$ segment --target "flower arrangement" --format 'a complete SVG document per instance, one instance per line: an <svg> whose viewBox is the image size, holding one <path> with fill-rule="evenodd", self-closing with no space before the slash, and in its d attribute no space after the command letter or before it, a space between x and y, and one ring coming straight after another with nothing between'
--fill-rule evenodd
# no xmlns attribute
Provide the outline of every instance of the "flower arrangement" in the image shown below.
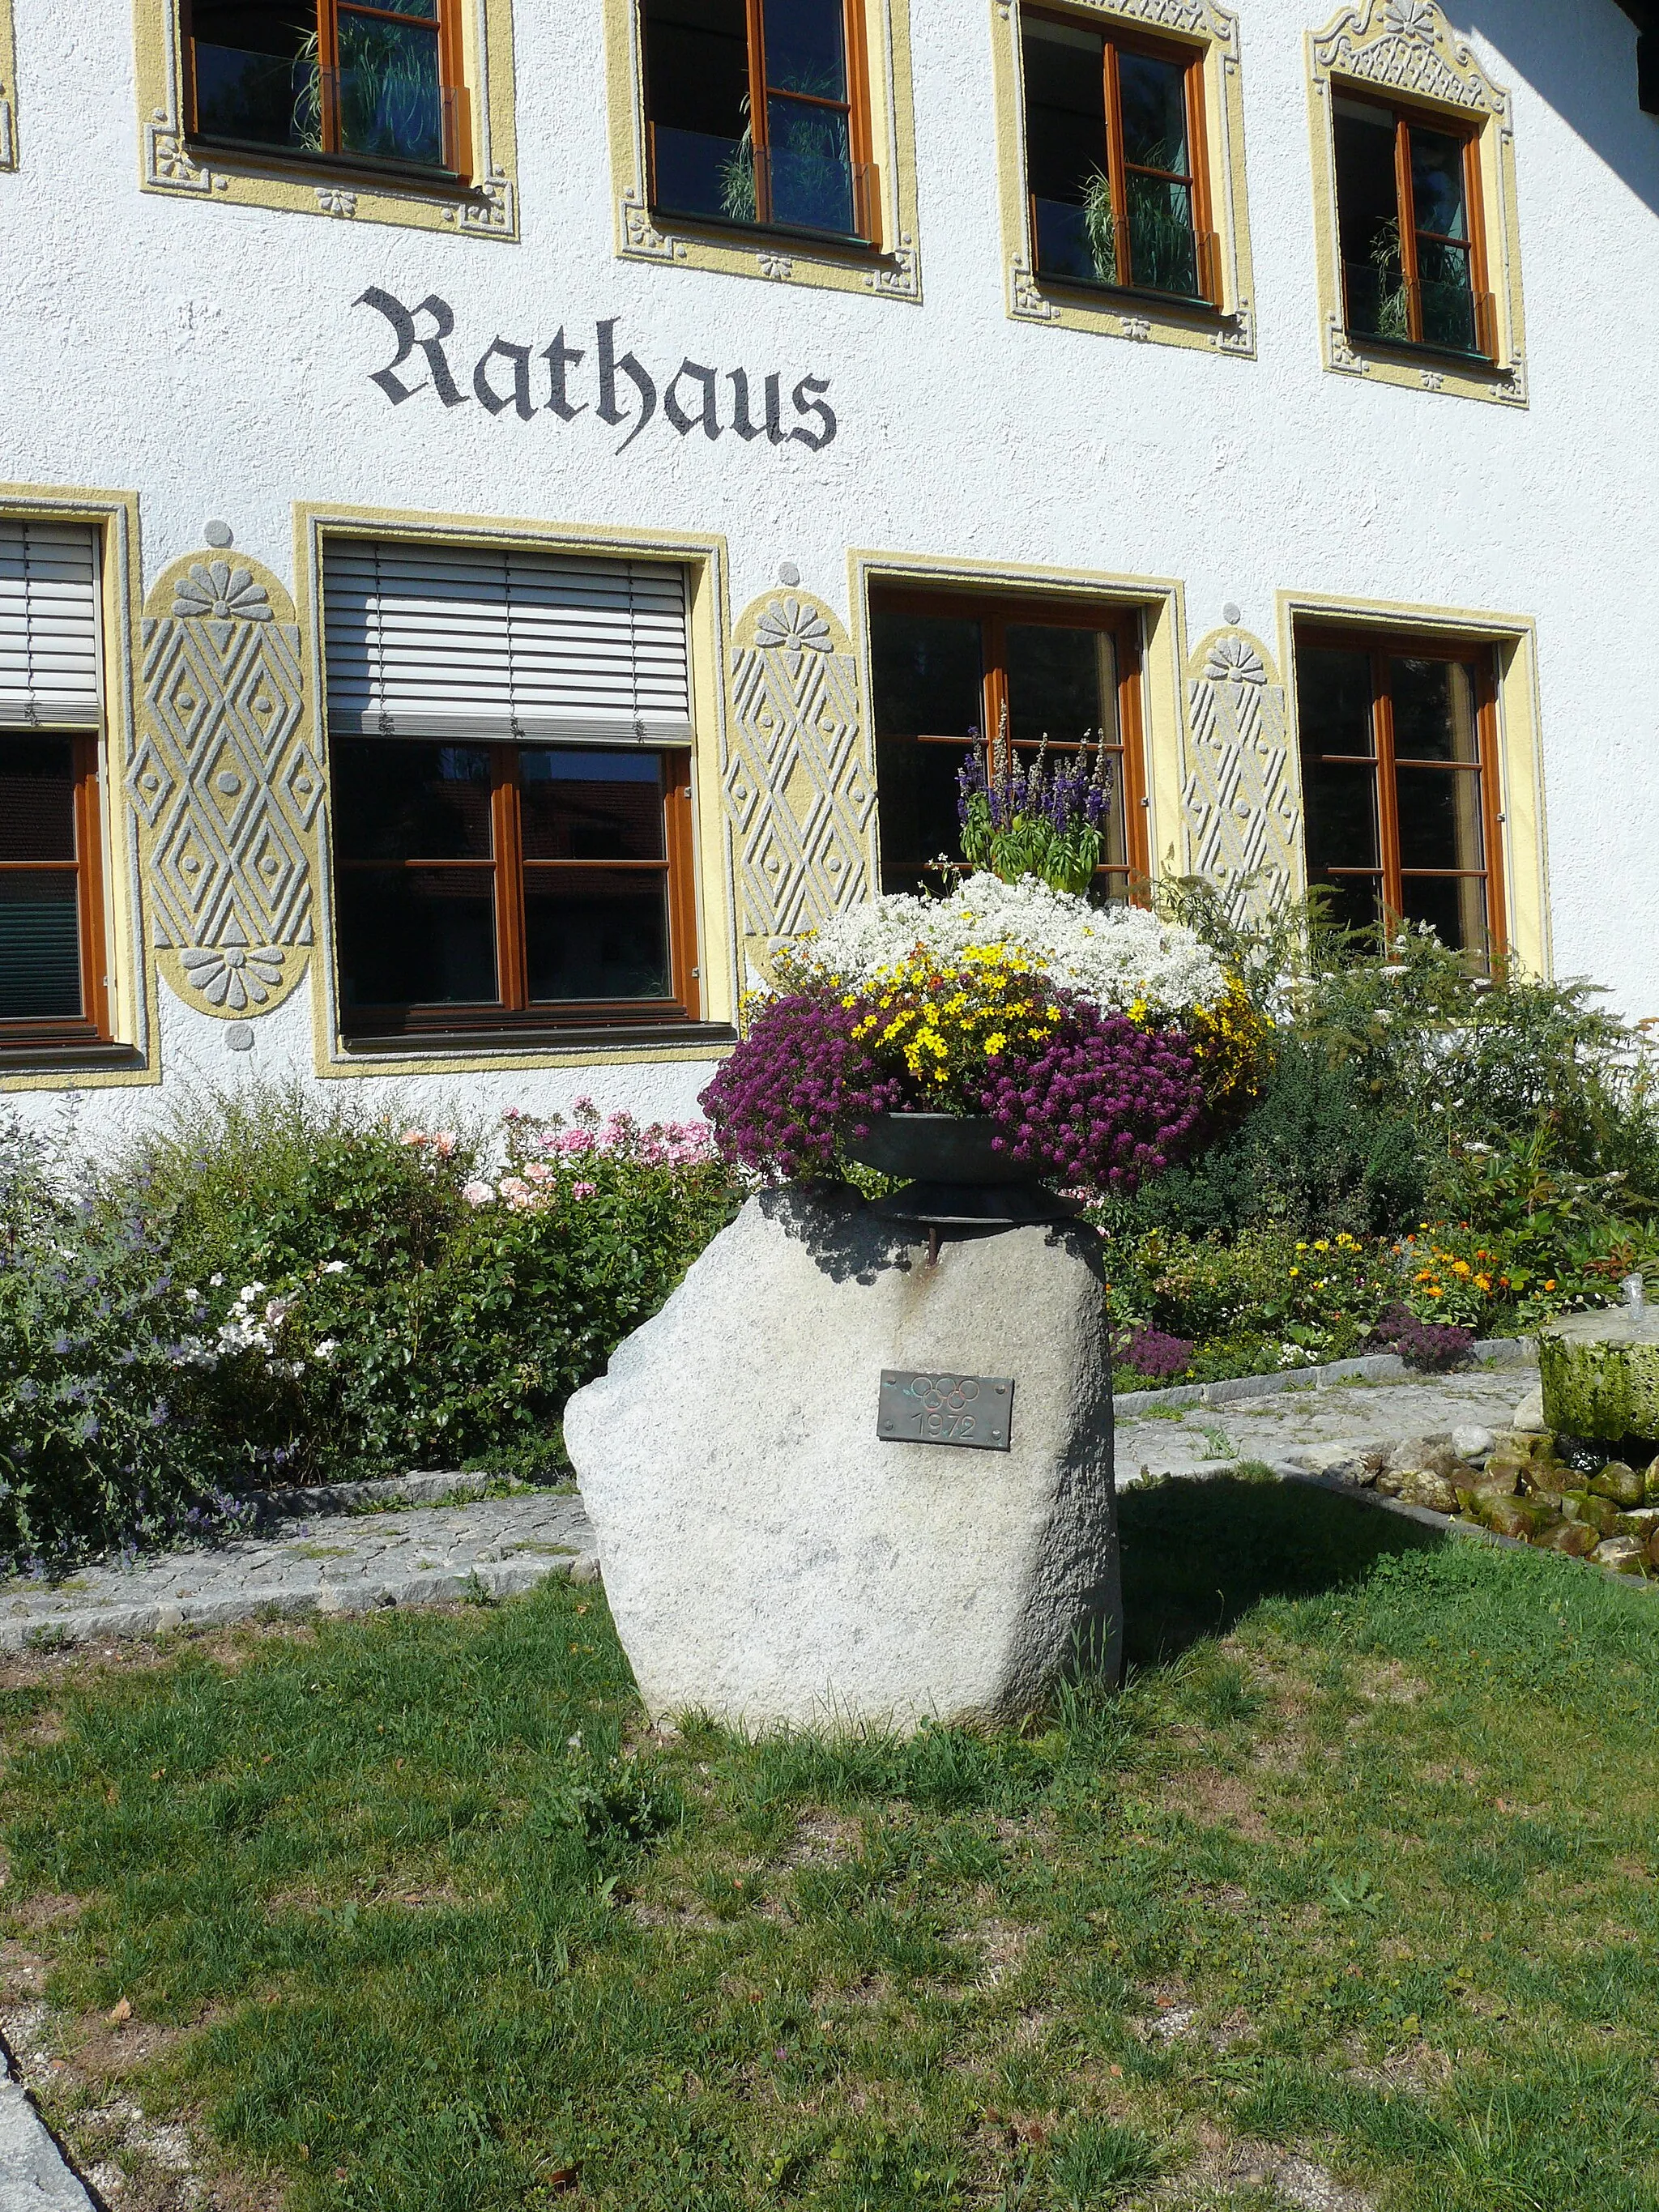
<svg viewBox="0 0 1659 2212"><path fill-rule="evenodd" d="M915 954L941 968L958 966L969 951L1000 946L1016 953L1059 986L1068 987L1102 1008L1182 1021L1224 1000L1229 986L1218 959L1194 932L1136 906L1091 907L1085 900L1028 877L1007 883L982 870L963 878L942 896L891 894L849 909L785 949L773 962L775 974L786 989L809 990L834 982L848 991L864 988Z"/></svg>
<svg viewBox="0 0 1659 2212"><path fill-rule="evenodd" d="M829 1170L878 1115L916 1111L987 1117L994 1126L992 1146L1014 1163L1073 1188L1131 1193L1192 1147L1205 1120L1212 1078L1218 1092L1245 1079L1243 1052L1249 1022L1212 957L1192 933L1139 910L1093 909L1081 896L1027 877L1009 884L981 870L941 897L884 896L787 947L774 963L780 989L753 1005L747 1034L702 1097L723 1155L752 1171L786 1179Z"/></svg>
<svg viewBox="0 0 1659 2212"><path fill-rule="evenodd" d="M1035 877L1059 892L1085 893L1101 864L1103 826L1109 806L1107 757L1103 740L1097 735L1091 767L1088 732L1075 756L1062 755L1049 766L1046 736L1029 762L1019 758L1010 739L1006 704L988 763L976 741L958 775L958 810L963 858L974 867L986 870L1005 882Z"/></svg>

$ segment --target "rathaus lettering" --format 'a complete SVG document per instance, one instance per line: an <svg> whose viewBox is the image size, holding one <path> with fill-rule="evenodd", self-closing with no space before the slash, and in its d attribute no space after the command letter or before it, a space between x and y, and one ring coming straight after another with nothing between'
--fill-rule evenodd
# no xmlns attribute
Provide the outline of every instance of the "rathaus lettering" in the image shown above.
<svg viewBox="0 0 1659 2212"><path fill-rule="evenodd" d="M752 380L744 368L721 372L686 357L663 387L632 351L617 352L616 316L597 321L592 346L569 345L562 325L550 344L538 348L495 336L471 368L471 398L495 416L511 410L525 422L548 412L567 423L589 410L607 426L630 425L617 450L624 450L658 415L683 439L696 430L711 441L729 432L745 442L763 438L775 447L797 442L817 453L836 437L837 419L824 398L830 380L806 374L795 382L788 398L793 419L786 422L780 373ZM386 319L396 338L397 351L388 364L370 375L394 407L430 387L446 409L469 404L447 350L454 329L454 310L434 292L411 308L379 288L370 287L352 304L370 306ZM427 374L410 381L398 373L417 354L424 358Z"/></svg>

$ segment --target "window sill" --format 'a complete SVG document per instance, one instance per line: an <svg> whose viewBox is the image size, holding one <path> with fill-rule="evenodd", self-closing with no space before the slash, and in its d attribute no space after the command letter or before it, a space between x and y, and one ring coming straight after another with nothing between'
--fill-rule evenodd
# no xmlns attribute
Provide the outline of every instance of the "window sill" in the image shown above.
<svg viewBox="0 0 1659 2212"><path fill-rule="evenodd" d="M1417 365L1425 362L1437 362L1475 374L1511 376L1514 371L1489 355L1430 344L1343 330L1344 341L1354 353Z"/></svg>
<svg viewBox="0 0 1659 2212"><path fill-rule="evenodd" d="M142 1056L135 1046L117 1041L44 1035L37 1041L0 1033L0 1074L67 1070L134 1067L143 1065Z"/></svg>
<svg viewBox="0 0 1659 2212"><path fill-rule="evenodd" d="M1231 313L1206 299L1107 284L1070 275L1053 274L1040 268L1036 271L1036 283L1046 292L1075 295L1081 303L1106 306L1120 313L1150 312L1179 314L1206 325L1223 325L1234 319Z"/></svg>
<svg viewBox="0 0 1659 2212"><path fill-rule="evenodd" d="M339 1045L345 1054L404 1057L434 1054L523 1054L596 1049L623 1050L646 1046L701 1046L716 1049L736 1043L738 1033L731 1024L672 1019L515 1028L495 1026L470 1030L399 1030L343 1034Z"/></svg>
<svg viewBox="0 0 1659 2212"><path fill-rule="evenodd" d="M266 148L242 142L229 143L191 137L186 141L187 151L198 166L229 167L252 174L270 174L311 182L340 179L362 185L414 193L449 201L463 199L486 204L485 196L469 178L451 171L345 154L300 155L277 147Z"/></svg>
<svg viewBox="0 0 1659 2212"><path fill-rule="evenodd" d="M884 250L872 240L845 234L779 225L730 221L701 213L683 213L653 204L650 210L650 221L659 231L696 237L720 245L739 244L753 240L761 250L769 244L791 245L841 252L860 261L884 259Z"/></svg>

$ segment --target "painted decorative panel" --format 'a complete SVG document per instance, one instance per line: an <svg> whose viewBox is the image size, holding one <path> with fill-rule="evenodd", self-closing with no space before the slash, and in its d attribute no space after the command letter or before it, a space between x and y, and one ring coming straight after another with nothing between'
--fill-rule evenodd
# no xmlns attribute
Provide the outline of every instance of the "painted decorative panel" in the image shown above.
<svg viewBox="0 0 1659 2212"><path fill-rule="evenodd" d="M874 880L875 783L867 755L854 658L840 623L822 601L793 592L757 600L740 619L735 630L723 793L741 929L748 963L757 963L781 940L869 897Z"/></svg>
<svg viewBox="0 0 1659 2212"><path fill-rule="evenodd" d="M254 562L215 556L173 562L150 594L142 630L140 730L126 787L142 826L151 936L161 970L187 1004L226 1018L243 1018L280 1003L301 980L313 945L316 826L324 780L311 743L298 628L290 599L274 576Z"/></svg>
<svg viewBox="0 0 1659 2212"><path fill-rule="evenodd" d="M1198 647L1188 666L1189 767L1183 787L1188 872L1237 887L1237 903L1249 907L1288 893L1299 884L1303 873L1302 826L1285 690L1264 646L1245 632L1217 631Z"/></svg>

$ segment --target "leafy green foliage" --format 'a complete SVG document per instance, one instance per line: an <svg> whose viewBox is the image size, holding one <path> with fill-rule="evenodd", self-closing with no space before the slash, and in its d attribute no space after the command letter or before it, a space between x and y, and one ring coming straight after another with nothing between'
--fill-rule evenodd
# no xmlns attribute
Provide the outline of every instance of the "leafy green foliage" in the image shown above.
<svg viewBox="0 0 1659 2212"><path fill-rule="evenodd" d="M728 1187L700 1131L650 1130L590 1110L568 1128L515 1118L507 1124L508 1159L525 1170L496 1184L479 1177L483 1139L313 1104L300 1090L270 1088L200 1101L75 1196L40 1148L0 1131L0 1188L9 1200L0 1277L0 1552L57 1566L82 1547L151 1542L235 1516L234 1492L254 1481L345 1478L470 1462L533 1475L562 1469L556 1421L567 1396L600 1370L618 1340L654 1310L729 1211Z"/></svg>

